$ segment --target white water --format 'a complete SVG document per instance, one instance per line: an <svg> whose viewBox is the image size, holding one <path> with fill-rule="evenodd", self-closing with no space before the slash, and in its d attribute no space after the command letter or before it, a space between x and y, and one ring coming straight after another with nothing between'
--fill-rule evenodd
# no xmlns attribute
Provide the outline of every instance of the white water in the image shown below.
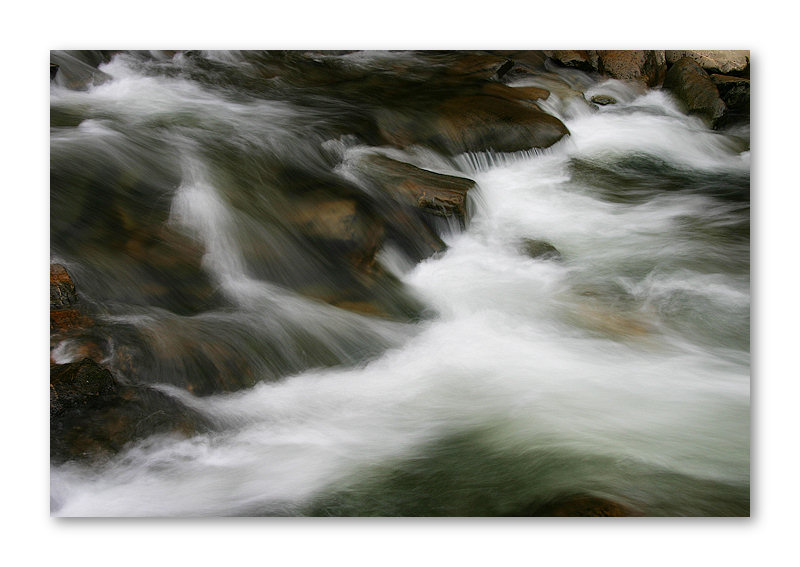
<svg viewBox="0 0 800 567"><path fill-rule="evenodd" d="M686 228L695 224L726 226L732 217L730 204L699 193L662 193L634 203L606 199L589 183L574 178L570 159L609 161L631 155L656 157L677 169L703 173L747 174L750 152L741 152L733 141L681 113L664 93L653 92L596 112L561 115L572 135L547 151L490 160L464 156L457 163L479 185L472 196L474 215L465 233L447 236L448 252L403 271L401 280L439 316L401 333L389 325L384 332L397 346L357 367L309 371L235 393L199 398L173 388L164 389L213 420L217 430L185 439L154 437L130 448L96 471L72 463L53 468L51 478L54 516L173 516L305 513L332 494L344 493L367 502L383 498L384 468L420 460L424 476L441 474L439 444L462 434L475 435L456 460L468 470L451 473L464 484L441 489L448 500L483 491L513 490L528 479L524 492L532 501L546 494L593 492L655 514L730 514L712 487L749 486L749 278L746 271L717 269L718 251ZM319 306L244 275L230 234L231 214L200 167L185 178L172 204L173 221L195 232L209 250L203 264L241 308L254 316L281 314L314 327L325 321L333 329L360 324L383 328L370 319ZM521 238L543 239L555 245L564 257L563 263L526 258L517 248ZM130 96L125 76L82 95L101 105ZM508 471L509 489L483 468L499 459L518 460L521 469ZM229 107L191 92L180 96L199 101L198 115ZM391 511L393 505L380 503L358 509L365 513ZM143 105L125 110L140 118L153 112ZM176 108L167 96L148 105ZM429 161L428 167L442 172L442 163ZM690 313L675 313L676 302Z"/></svg>

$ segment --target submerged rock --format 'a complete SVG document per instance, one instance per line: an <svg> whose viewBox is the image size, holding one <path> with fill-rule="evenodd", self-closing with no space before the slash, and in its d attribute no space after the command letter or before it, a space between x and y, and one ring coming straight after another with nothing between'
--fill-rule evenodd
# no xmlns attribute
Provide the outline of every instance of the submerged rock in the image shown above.
<svg viewBox="0 0 800 567"><path fill-rule="evenodd" d="M561 253L551 244L542 240L528 239L526 238L521 242L520 247L521 252L530 257L535 259L546 260L560 260L562 257Z"/></svg>
<svg viewBox="0 0 800 567"><path fill-rule="evenodd" d="M197 430L203 422L199 417L165 394L142 386L119 384L110 372L88 358L78 362L60 365L51 365L50 376L50 452L52 462L62 462L70 460L88 460L113 455L130 442L157 433L175 433L187 435Z"/></svg>
<svg viewBox="0 0 800 567"><path fill-rule="evenodd" d="M726 110L726 105L720 97L718 89L707 73L691 58L685 57L676 62L669 70L664 81L664 88L671 90L676 97L686 106L689 113L700 116L706 120L712 127L717 127Z"/></svg>
<svg viewBox="0 0 800 567"><path fill-rule="evenodd" d="M371 265L382 240L383 232L381 223L361 207L355 199L331 199L323 195L310 195L295 203L295 208L288 220L296 225L299 231L326 248L345 256L358 266Z"/></svg>
<svg viewBox="0 0 800 567"><path fill-rule="evenodd" d="M620 80L640 82L650 87L659 85L663 82L667 68L665 59L664 51L648 50L602 50L597 52L598 56L598 70L604 75Z"/></svg>
<svg viewBox="0 0 800 567"><path fill-rule="evenodd" d="M51 81L60 86L75 90L86 90L90 87L99 85L104 83L111 79L109 75L101 71L95 67L83 61L71 53L64 51L50 51L51 77ZM52 72L55 64L58 73Z"/></svg>

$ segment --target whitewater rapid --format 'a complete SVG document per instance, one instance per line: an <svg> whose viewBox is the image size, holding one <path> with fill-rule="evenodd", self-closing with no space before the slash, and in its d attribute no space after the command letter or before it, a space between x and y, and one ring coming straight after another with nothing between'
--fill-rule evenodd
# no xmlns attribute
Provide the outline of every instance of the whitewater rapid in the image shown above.
<svg viewBox="0 0 800 567"><path fill-rule="evenodd" d="M52 515L60 516L197 516L330 514L379 515L506 515L555 495L588 493L605 497L652 515L738 515L749 511L750 446L749 257L749 205L727 194L729 178L736 193L749 185L750 154L735 134L708 130L699 119L684 115L665 91L638 93L613 80L590 89L614 94L620 103L596 110L562 102L554 92L545 108L563 120L572 134L547 150L509 155L463 155L452 164L427 151L416 151L406 159L438 172L465 175L478 183L470 195L473 214L466 231L446 234L447 252L412 266L389 248L379 258L435 316L408 324L385 322L319 305L245 273L234 236L236 221L183 130L176 134L176 154L183 165L180 187L172 197L170 221L187 230L206 245L204 268L241 310L240 325L256 328L289 320L323 342L345 333L349 344L373 336L383 347L358 363L303 371L238 392L199 397L167 384L158 387L208 418L214 429L185 439L166 435L148 437L95 469L71 462L51 468ZM103 69L114 79L83 94L58 91L55 95L98 106L127 123L146 124L182 111L227 129L242 123L241 143L278 145L283 126L296 118L290 104L231 103L178 79L141 77L117 60ZM519 248L525 238L548 241L561 252L562 261L528 258ZM256 128L268 112L276 138ZM380 150L346 143L342 153Z"/></svg>

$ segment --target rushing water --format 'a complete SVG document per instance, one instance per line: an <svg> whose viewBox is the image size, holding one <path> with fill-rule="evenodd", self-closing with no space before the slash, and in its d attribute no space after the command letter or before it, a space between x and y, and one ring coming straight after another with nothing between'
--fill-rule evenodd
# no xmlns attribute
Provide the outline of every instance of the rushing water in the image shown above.
<svg viewBox="0 0 800 567"><path fill-rule="evenodd" d="M51 256L69 267L82 296L105 327L107 365L130 380L153 384L207 419L210 427L187 438L155 434L100 464L55 463L51 470L52 513L59 516L332 515L518 515L569 495L595 495L648 515L749 515L750 419L749 139L747 130L716 132L683 113L664 91L639 92L617 81L600 82L578 71L554 70L549 73L587 92L613 94L619 103L597 109L536 77L522 78L512 85L550 87L552 95L541 107L563 120L571 134L547 150L507 154L464 154L451 159L427 149L391 150L390 155L438 172L469 177L478 184L470 193L471 219L465 231L443 229L448 249L418 263L399 247L387 243L377 257L386 273L375 288L389 318L367 316L314 300L308 281L354 285L296 235L285 221L293 202L280 186L287 166L294 181L310 173L331 183L355 179L352 157L378 150L346 129L360 120L357 87L264 78L264 63L250 54L229 52L198 55L122 54L100 67L109 79L84 91L51 87ZM421 56L411 53L363 53L327 57L358 77L390 67L412 75ZM562 261L528 258L519 249L524 238L545 240L560 250ZM68 340L53 352L57 363L76 358ZM158 265L155 251L169 258Z"/></svg>

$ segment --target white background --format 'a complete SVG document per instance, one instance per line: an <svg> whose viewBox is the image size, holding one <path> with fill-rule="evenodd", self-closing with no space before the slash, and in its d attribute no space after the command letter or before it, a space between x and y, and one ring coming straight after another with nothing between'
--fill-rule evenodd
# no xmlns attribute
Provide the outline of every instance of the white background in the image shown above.
<svg viewBox="0 0 800 567"><path fill-rule="evenodd" d="M379 1L214 2L137 0L132 2L68 1L41 3L7 3L3 10L2 58L3 96L1 132L4 207L0 207L2 234L2 387L0 391L2 556L6 565L240 565L244 564L423 565L766 565L791 563L798 530L797 421L798 279L796 275L798 214L798 55L794 44L796 19L766 3L675 1L643 5L642 1L477 2ZM49 518L47 303L49 248L49 49L263 49L751 49L753 94L752 259L752 352L752 519L349 519L69 520Z"/></svg>

